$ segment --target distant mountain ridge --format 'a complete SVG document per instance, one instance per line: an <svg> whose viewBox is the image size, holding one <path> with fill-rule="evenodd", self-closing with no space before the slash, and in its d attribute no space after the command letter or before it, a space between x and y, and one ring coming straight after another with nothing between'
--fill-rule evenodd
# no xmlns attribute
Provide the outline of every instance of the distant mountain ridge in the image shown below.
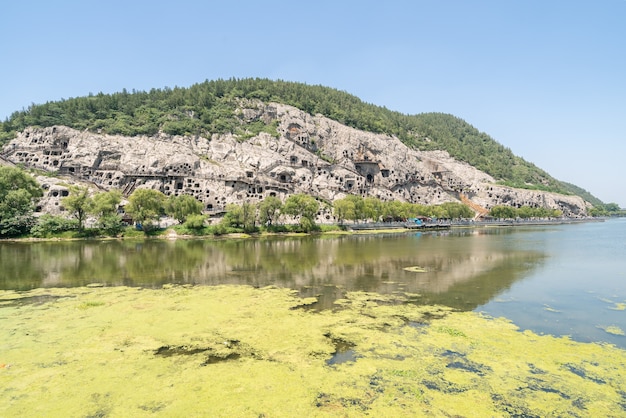
<svg viewBox="0 0 626 418"><path fill-rule="evenodd" d="M423 151L443 150L459 161L465 162L493 177L497 183L510 187L580 195L583 190L573 185L556 180L543 170L515 155L507 148L461 119L448 114L430 113L407 115L365 102L350 94L331 88L300 83L254 78L206 81L186 88L153 89L148 92L139 91L92 95L31 106L24 111L16 112L0 125L0 146L28 127L65 126L82 131L133 137L142 135L151 136L161 134L211 137L215 135L232 134L243 140L263 132L278 136L275 122L265 123L259 120L242 122L240 100L256 100L265 103L275 102L293 106L311 115L321 115L352 128L373 133L394 136L411 148ZM600 200L587 193L584 198L595 203Z"/></svg>

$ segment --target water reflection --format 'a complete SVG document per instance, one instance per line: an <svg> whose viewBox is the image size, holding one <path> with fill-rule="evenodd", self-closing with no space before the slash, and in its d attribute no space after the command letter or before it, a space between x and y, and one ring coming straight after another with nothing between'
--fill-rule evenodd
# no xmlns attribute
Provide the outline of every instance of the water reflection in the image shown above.
<svg viewBox="0 0 626 418"><path fill-rule="evenodd" d="M326 237L301 237L214 241L210 240L84 241L32 243L0 243L0 288L5 289L24 290L32 288L82 286L92 283L149 287L159 287L166 283L211 285L226 284L243 284L261 287L272 285L296 289L304 296L318 296L318 308L328 308L347 291L363 291L384 293L403 292L420 294L419 302L444 304L465 310L472 310L508 288L544 259L543 253L518 246L507 230L461 230L427 233ZM411 266L422 266L427 272L418 273L404 270Z"/></svg>

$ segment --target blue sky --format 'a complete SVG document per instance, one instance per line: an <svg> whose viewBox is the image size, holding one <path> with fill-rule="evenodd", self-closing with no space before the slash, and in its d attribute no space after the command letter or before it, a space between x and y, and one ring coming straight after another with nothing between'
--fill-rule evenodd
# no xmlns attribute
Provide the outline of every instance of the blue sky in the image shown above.
<svg viewBox="0 0 626 418"><path fill-rule="evenodd" d="M443 0L331 1L301 2L277 0L254 1L134 0L100 2L59 0L55 1L9 0L2 6L0 84L0 120L30 105L89 94L191 85L206 80L235 77L259 77L325 85L351 93L365 101L404 113L443 112L458 116L555 177L586 189L604 201L626 204L626 0Z"/></svg>

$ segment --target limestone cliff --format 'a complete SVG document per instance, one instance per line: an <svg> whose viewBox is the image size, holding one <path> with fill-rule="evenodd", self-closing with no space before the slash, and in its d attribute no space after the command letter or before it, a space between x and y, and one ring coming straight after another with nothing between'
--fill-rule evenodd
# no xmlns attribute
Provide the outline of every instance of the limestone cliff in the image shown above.
<svg viewBox="0 0 626 418"><path fill-rule="evenodd" d="M437 204L450 201L463 201L479 213L499 204L553 208L562 210L565 216L584 216L589 205L582 198L532 190L515 189L498 185L491 176L451 157L444 151L420 151L409 148L395 137L356 130L319 115L311 115L291 106L247 100L238 112L243 124L258 121L277 124L278 136L262 133L247 139L233 135L214 135L210 137L157 135L152 137L125 137L78 131L67 127L27 128L2 149L3 157L14 163L53 172L65 177L65 183L86 182L102 189L118 188L127 196L137 188L151 188L160 190L166 194L192 194L202 202L208 212L220 212L228 203L257 202L270 195L283 199L292 193L308 193L322 200L331 202L350 193L376 197L382 200L398 200L426 204ZM59 207L58 200L65 192L59 182L48 177L40 177L49 189L41 210L54 212Z"/></svg>

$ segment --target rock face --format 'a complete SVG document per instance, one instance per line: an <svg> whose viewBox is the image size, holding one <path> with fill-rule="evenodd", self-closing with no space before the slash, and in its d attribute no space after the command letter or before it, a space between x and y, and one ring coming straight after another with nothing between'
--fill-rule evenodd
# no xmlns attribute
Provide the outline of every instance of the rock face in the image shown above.
<svg viewBox="0 0 626 418"><path fill-rule="evenodd" d="M85 182L101 189L119 188L127 197L137 188L157 189L168 195L190 194L202 201L207 212L220 212L230 203L257 202L270 195L284 199L293 193L306 193L325 201L331 202L351 194L426 204L436 204L453 201L463 201L479 212L501 204L559 209L567 216L584 216L589 205L579 197L499 186L491 176L451 157L444 151L422 151L410 149L395 137L356 130L319 115L313 116L288 105L247 102L239 112L242 123L258 121L278 124L278 137L263 133L246 139L233 135L214 135L210 138L157 135L153 137L127 137L84 132L61 126L27 129L3 149L2 156L10 162L57 173L66 179L64 183ZM46 176L39 179L50 187L41 211L54 211L63 192L63 186Z"/></svg>

